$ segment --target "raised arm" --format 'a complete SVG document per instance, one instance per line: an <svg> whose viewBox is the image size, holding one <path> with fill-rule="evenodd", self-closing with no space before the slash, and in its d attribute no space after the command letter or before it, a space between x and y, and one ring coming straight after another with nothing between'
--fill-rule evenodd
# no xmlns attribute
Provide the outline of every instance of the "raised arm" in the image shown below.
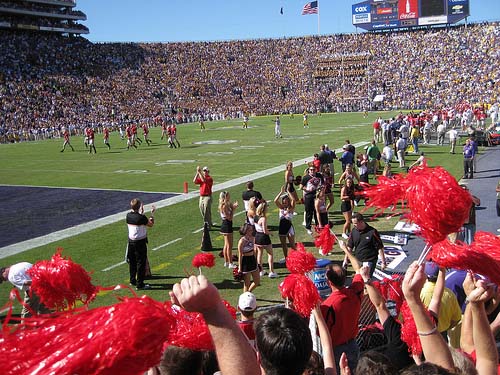
<svg viewBox="0 0 500 375"><path fill-rule="evenodd" d="M474 346L476 353L476 368L480 375L487 374L496 374L498 365L498 354L494 337L491 331L486 313L484 304L493 294L493 287L489 285L483 280L473 281L473 275L468 273L464 282L464 288L468 294L467 299L472 317L472 333ZM469 287L465 288L465 284L473 284L473 289Z"/></svg>
<svg viewBox="0 0 500 375"><path fill-rule="evenodd" d="M260 375L261 373L255 352L243 332L238 326L222 302L218 291L216 287L208 281L204 274L183 279L180 283L176 283L170 293L172 303L176 304L191 312L200 312L203 316L211 334L213 340L220 369L223 374L241 374Z"/></svg>
<svg viewBox="0 0 500 375"><path fill-rule="evenodd" d="M442 297L444 292L445 284L445 271L443 268L439 268L439 271L431 300L428 307L428 310L435 314L436 317L439 316L439 312L441 304Z"/></svg>
<svg viewBox="0 0 500 375"><path fill-rule="evenodd" d="M320 338L323 354L323 358L325 373L325 375L337 375L334 353L331 336L329 330L322 314L318 303L312 311L316 321Z"/></svg>
<svg viewBox="0 0 500 375"><path fill-rule="evenodd" d="M275 205L279 208L282 209L283 207L281 200L281 196L285 193L285 186L287 185L283 185L280 190L280 191L277 195L274 200ZM288 193L286 194L289 196L290 196Z"/></svg>
<svg viewBox="0 0 500 375"><path fill-rule="evenodd" d="M402 286L404 294L413 316L421 343L423 351L427 361L443 367L454 372L454 365L450 351L444 339L437 330L437 326L433 323L428 315L425 307L420 298L420 292L426 280L426 276L424 272L423 266L414 261L409 267L405 275Z"/></svg>

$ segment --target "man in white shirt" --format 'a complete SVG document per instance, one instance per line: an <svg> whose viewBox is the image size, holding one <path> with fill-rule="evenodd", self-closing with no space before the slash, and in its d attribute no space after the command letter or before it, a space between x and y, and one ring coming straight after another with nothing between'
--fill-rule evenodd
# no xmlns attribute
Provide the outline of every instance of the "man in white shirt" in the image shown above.
<svg viewBox="0 0 500 375"><path fill-rule="evenodd" d="M4 281L8 281L20 290L25 292L24 302L28 307L23 306L21 314L21 318L32 316L33 313L38 314L46 314L51 312L47 307L40 302L40 298L30 289L32 280L27 272L33 265L27 262L22 262L10 266L0 268L0 284Z"/></svg>
<svg viewBox="0 0 500 375"><path fill-rule="evenodd" d="M446 131L446 127L444 123L442 123L438 125L436 131L437 129L437 144L440 145L444 145L444 140Z"/></svg>
<svg viewBox="0 0 500 375"><path fill-rule="evenodd" d="M448 131L449 138L450 140L451 148L450 152L451 154L455 154L455 148L458 135L458 133L454 126L453 128Z"/></svg>

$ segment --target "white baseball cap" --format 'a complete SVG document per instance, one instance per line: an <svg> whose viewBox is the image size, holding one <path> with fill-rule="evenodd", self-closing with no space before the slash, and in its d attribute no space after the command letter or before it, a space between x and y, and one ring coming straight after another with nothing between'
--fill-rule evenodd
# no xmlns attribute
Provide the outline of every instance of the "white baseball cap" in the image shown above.
<svg viewBox="0 0 500 375"><path fill-rule="evenodd" d="M249 292L244 292L246 293L241 294L238 301L238 306L241 311L253 311L257 308L257 304L255 295L253 293Z"/></svg>

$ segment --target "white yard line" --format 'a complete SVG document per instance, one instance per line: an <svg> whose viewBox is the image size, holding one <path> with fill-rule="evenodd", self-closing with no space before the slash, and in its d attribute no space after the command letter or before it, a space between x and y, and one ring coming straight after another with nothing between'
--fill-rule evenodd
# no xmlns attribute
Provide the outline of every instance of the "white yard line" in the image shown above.
<svg viewBox="0 0 500 375"><path fill-rule="evenodd" d="M55 242L99 228L123 220L128 211L121 212L98 219L69 228L58 231L42 236L0 248L0 259ZM227 181L213 186L213 192L225 190L235 186L243 184L251 180L255 180L285 171L284 164L278 166L233 179ZM158 208L163 208L195 198L200 196L198 191L194 191L186 194L180 194L145 206L145 210L148 212L153 204ZM312 157L306 157L293 162L297 166L312 160ZM359 147L369 144L368 142L359 142L353 145ZM335 152L340 153L343 149L336 149ZM107 190L105 189L86 189L89 190ZM69 188L73 190L78 188Z"/></svg>

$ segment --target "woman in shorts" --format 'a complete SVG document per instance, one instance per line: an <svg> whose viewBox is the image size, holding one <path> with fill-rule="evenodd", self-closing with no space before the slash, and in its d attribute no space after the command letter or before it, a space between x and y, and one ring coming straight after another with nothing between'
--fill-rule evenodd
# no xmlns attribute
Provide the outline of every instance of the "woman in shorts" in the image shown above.
<svg viewBox="0 0 500 375"><path fill-rule="evenodd" d="M287 239L291 249L295 249L295 235L294 228L292 223L292 219L294 215L295 203L296 203L292 195L287 191L285 191L285 186L282 186L281 190L275 198L274 202L279 209L279 236L281 245L283 250L284 258L279 263L285 263L288 254Z"/></svg>
<svg viewBox="0 0 500 375"><path fill-rule="evenodd" d="M243 275L244 286L243 291L246 292L252 292L256 287L260 285L260 276L255 255L255 243L254 245L255 238L253 234L254 230L253 226L247 223L244 223L239 231L242 236L238 242L238 259L239 263L238 266L239 270Z"/></svg>
<svg viewBox="0 0 500 375"><path fill-rule="evenodd" d="M232 221L233 219L234 211L238 206L238 202L236 201L232 203L230 201L230 196L229 192L224 191L220 193L219 202L219 211L222 221L220 231L224 238L223 254L224 258L224 266L232 269L236 268L236 265L232 263L233 231Z"/></svg>
<svg viewBox="0 0 500 375"><path fill-rule="evenodd" d="M260 271L260 277L266 274L262 267L262 262L263 252L265 249L268 255L269 273L269 278L274 278L278 277L278 274L274 272L273 257L273 252L272 245L269 234L270 233L267 226L267 217L268 205L266 201L260 203L256 211L257 216L255 218L255 227L256 233L255 238L255 242L257 253L257 261Z"/></svg>
<svg viewBox="0 0 500 375"><path fill-rule="evenodd" d="M345 224L344 222L342 237L347 239L350 231L351 225L352 214L353 202L355 198L355 192L354 183L352 178L347 178L342 188L340 193L341 203L341 211L345 219Z"/></svg>

